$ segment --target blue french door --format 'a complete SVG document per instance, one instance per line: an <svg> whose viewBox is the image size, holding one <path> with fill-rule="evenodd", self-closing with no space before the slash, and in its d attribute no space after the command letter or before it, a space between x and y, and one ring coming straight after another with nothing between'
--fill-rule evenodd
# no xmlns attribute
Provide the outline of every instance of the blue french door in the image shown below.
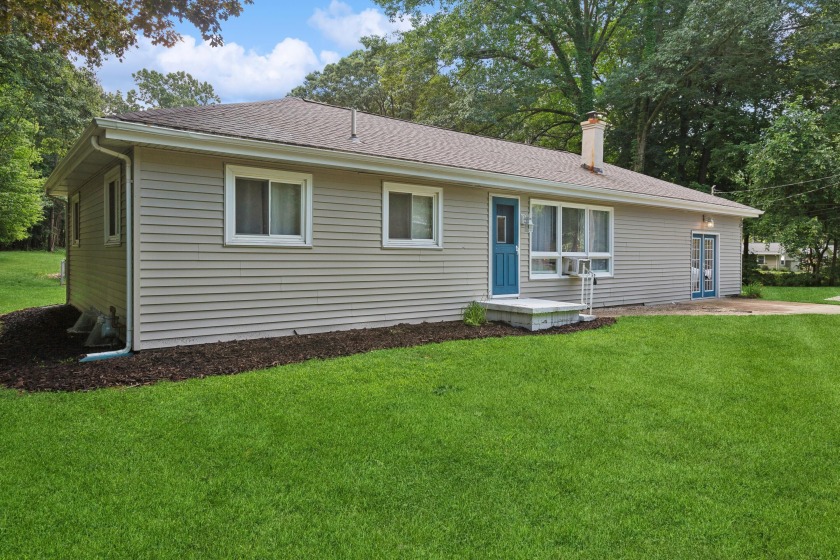
<svg viewBox="0 0 840 560"><path fill-rule="evenodd" d="M519 199L500 197L492 197L492 271L492 295L514 295L519 293L519 260L518 256L519 236L518 218L519 214Z"/></svg>
<svg viewBox="0 0 840 560"><path fill-rule="evenodd" d="M717 293L717 235L693 234L691 248L691 284L692 298L716 297Z"/></svg>

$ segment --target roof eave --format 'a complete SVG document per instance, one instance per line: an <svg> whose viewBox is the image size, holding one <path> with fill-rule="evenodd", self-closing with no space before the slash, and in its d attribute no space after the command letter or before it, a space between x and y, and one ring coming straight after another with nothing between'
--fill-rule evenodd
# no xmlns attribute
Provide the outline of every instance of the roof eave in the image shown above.
<svg viewBox="0 0 840 560"><path fill-rule="evenodd" d="M68 175L74 171L78 165L88 157L93 150L90 139L99 128L95 119L86 127L80 137L73 145L64 157L60 160L47 179L44 186L45 190L48 195L66 195L67 191L64 182Z"/></svg>
<svg viewBox="0 0 840 560"><path fill-rule="evenodd" d="M607 202L620 202L744 217L759 217L762 210L746 207L742 208L606 189L491 172L467 169L342 151L191 131L98 117L94 123L104 130L106 138L126 142L245 157L281 160L299 163L459 182L480 186L601 200Z"/></svg>

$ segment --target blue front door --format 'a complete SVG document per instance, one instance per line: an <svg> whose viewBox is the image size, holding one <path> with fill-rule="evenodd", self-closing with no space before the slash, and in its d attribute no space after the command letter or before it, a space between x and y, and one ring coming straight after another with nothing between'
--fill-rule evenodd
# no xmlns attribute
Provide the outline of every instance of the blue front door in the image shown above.
<svg viewBox="0 0 840 560"><path fill-rule="evenodd" d="M492 197L492 271L492 295L515 295L519 293L519 261L518 257L519 235L518 219L519 213L519 201L513 198Z"/></svg>
<svg viewBox="0 0 840 560"><path fill-rule="evenodd" d="M716 268L717 256L717 235L693 234L691 248L691 284L692 298L716 297L717 293L717 272Z"/></svg>

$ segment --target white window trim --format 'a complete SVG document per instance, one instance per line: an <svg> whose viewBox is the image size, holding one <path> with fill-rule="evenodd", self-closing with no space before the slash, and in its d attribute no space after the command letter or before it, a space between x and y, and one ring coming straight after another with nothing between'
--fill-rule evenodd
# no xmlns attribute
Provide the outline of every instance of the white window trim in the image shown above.
<svg viewBox="0 0 840 560"><path fill-rule="evenodd" d="M443 188L388 182L383 182L382 244L383 248L424 248L443 249ZM402 239L398 240L389 239L389 194L392 192L434 197L433 232L433 238L429 240Z"/></svg>
<svg viewBox="0 0 840 560"><path fill-rule="evenodd" d="M104 194L104 204L103 208L104 220L104 242L106 246L119 246L121 243L121 170L120 166L116 166L105 174L103 186ZM116 181L115 198L115 235L109 235L110 227L110 220L109 209L110 205L108 184L112 181Z"/></svg>
<svg viewBox="0 0 840 560"><path fill-rule="evenodd" d="M312 206L313 176L309 174L237 165L225 165L225 246L272 247L274 246L312 248ZM237 177L255 179L294 184L300 184L302 188L301 199L302 208L301 213L303 222L301 231L301 235L248 235L236 234L236 225L235 221L236 211L235 182Z"/></svg>
<svg viewBox="0 0 840 560"><path fill-rule="evenodd" d="M531 231L529 235L529 256L528 263L530 280L552 280L568 278L573 276L563 274L563 257L598 259L609 258L609 272L595 272L595 276L599 278L614 278L615 245L614 240L614 207L569 203L553 200L531 198L529 202L529 210L533 221L533 207L538 204L557 207L557 252L534 252L532 246L534 237ZM589 247L590 238L590 214L592 210L609 212L610 236L609 240L610 246L610 252L562 252L562 208L574 208L586 210L585 221L585 230L584 247ZM533 271L532 259L547 258L558 259L558 273L542 273Z"/></svg>
<svg viewBox="0 0 840 560"><path fill-rule="evenodd" d="M80 247L80 231L79 231L81 223L80 216L78 216L81 207L80 202L80 195L78 192L71 196L69 206L71 218L69 231L71 236L70 241L71 247Z"/></svg>

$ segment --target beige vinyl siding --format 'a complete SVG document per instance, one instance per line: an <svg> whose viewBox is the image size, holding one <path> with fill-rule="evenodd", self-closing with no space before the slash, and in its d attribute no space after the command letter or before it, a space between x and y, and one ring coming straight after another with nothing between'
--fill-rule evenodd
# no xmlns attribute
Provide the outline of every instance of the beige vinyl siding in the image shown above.
<svg viewBox="0 0 840 560"><path fill-rule="evenodd" d="M529 210L530 196L469 186L412 180L406 182L444 188L444 248L382 248L382 181L402 181L399 177L207 156L145 148L138 150L138 252L136 259L138 349L313 332L409 322L455 320L469 301L487 297L489 280L489 195L518 196L522 213ZM614 207L614 277L597 280L595 306L684 301L690 298L690 241L692 231L701 231L701 213L620 204ZM224 167L226 163L313 174L313 247L224 247ZM720 294L737 293L740 285L740 218L715 217L714 233L720 233ZM575 279L529 280L529 236L527 227L521 227L521 296L576 301L580 298L580 282Z"/></svg>
<svg viewBox="0 0 840 560"><path fill-rule="evenodd" d="M444 188L444 249L382 248L382 181L395 178L369 174L258 163L144 149L139 157L140 218L139 299L139 339L141 348L301 333L394 323L458 319L465 303L487 296L488 197L482 189L428 183ZM313 248L271 247L224 247L224 163L272 168L313 174Z"/></svg>
<svg viewBox="0 0 840 560"><path fill-rule="evenodd" d="M654 304L690 300L690 247L692 231L719 234L719 295L736 294L740 292L740 251L741 219L736 217L715 217L715 228L705 230L701 224L703 215L699 213L632 205L614 205L614 253L613 278L598 278L594 300L595 307L637 304ZM529 280L529 231L523 227L521 234L524 251L520 251L522 272L521 296L570 301L580 301L581 281L574 278ZM581 204L587 201L558 199L540 196L539 200L555 200ZM520 204L530 201L525 198Z"/></svg>
<svg viewBox="0 0 840 560"><path fill-rule="evenodd" d="M126 304L126 291L125 194L124 172L121 172L121 244L117 246L105 246L104 194L104 175L118 165L115 163L104 168L78 189L69 193L68 201L78 192L80 205L80 238L78 247L69 246L67 252L68 272L68 302L76 308L83 311L92 307L107 315L111 306L115 306L121 325L121 336L125 336Z"/></svg>

